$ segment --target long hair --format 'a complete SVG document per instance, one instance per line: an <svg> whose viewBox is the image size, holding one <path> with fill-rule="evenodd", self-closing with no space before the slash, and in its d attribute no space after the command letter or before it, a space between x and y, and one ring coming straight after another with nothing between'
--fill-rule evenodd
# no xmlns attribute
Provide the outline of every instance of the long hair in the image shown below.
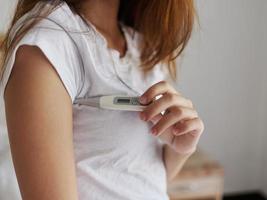
<svg viewBox="0 0 267 200"><path fill-rule="evenodd" d="M142 41L140 45L140 54L141 66L145 74L152 69L157 63L161 62L166 63L172 79L176 80L176 64L175 60L183 51L187 44L192 32L195 16L195 9L193 0L121 0L120 3L118 18L127 25L133 27L134 30L140 32L142 35ZM0 47L3 51L3 62L0 66L0 77L2 77L5 66L5 61L9 58L9 54L20 40L27 32L30 29L43 18L48 16L53 10L64 1L68 4L72 11L80 15L79 12L82 0L18 0L16 10L7 33ZM28 12L33 9L35 5L40 2L44 2L43 6L38 7L36 11L37 15L23 23L11 39L11 31L16 22L24 15ZM45 6L45 2L49 2L51 6Z"/></svg>

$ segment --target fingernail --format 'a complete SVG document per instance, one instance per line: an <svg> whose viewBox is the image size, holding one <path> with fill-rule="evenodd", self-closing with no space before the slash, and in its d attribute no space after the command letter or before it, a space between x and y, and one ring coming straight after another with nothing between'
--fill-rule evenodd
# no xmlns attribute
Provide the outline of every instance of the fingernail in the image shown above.
<svg viewBox="0 0 267 200"><path fill-rule="evenodd" d="M196 130L192 131L191 132L192 135L197 135L198 131Z"/></svg>
<svg viewBox="0 0 267 200"><path fill-rule="evenodd" d="M173 133L176 135L179 134L180 130L178 127L176 127L173 129Z"/></svg>
<svg viewBox="0 0 267 200"><path fill-rule="evenodd" d="M154 128L152 128L151 131L152 134L155 135L157 134L157 130Z"/></svg>
<svg viewBox="0 0 267 200"><path fill-rule="evenodd" d="M143 96L142 95L139 99L140 102L144 104L145 102L146 104L146 98Z"/></svg>
<svg viewBox="0 0 267 200"><path fill-rule="evenodd" d="M141 112L139 115L142 120L146 121L146 117L144 113Z"/></svg>

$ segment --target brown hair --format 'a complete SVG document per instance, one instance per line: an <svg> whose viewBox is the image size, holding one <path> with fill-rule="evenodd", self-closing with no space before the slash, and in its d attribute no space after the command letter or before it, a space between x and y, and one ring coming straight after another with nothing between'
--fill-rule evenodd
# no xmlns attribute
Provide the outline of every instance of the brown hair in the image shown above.
<svg viewBox="0 0 267 200"><path fill-rule="evenodd" d="M160 62L168 63L167 64L169 72L172 78L176 80L176 68L175 59L181 54L189 40L193 28L195 13L194 3L193 0L126 0L120 0L119 19L128 25L133 27L137 31L141 33L143 40L140 47L141 55L140 54L141 63L144 73L146 73L152 69L154 65ZM63 0L18 0L17 8L9 29L1 45L1 49L4 51L2 67L0 69L0 75L3 74L4 68L4 64L7 59L9 54L15 46L28 30L53 11L54 8L62 3ZM51 6L48 9L44 4L38 8L36 16L27 20L17 31L12 40L11 39L11 30L15 23L25 14L32 9L39 2L49 2ZM64 0L75 13L79 14L78 10L81 4L82 0Z"/></svg>

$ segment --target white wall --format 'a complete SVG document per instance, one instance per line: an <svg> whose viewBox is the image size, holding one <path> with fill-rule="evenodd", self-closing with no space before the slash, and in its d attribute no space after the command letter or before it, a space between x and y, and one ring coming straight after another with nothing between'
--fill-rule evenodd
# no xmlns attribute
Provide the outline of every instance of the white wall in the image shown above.
<svg viewBox="0 0 267 200"><path fill-rule="evenodd" d="M0 0L0 33L6 31L7 29L7 25L6 27L7 21L8 23L11 19L11 15L10 14L12 9L13 9L16 2L16 0Z"/></svg>
<svg viewBox="0 0 267 200"><path fill-rule="evenodd" d="M262 157L266 158L265 153L267 149L263 145L264 140L263 136L267 134L266 124L267 120L266 113L267 109L266 100L266 75L265 77L267 63L266 59L267 55L267 42L263 43L263 30L266 30L266 9L262 8L267 4L266 0L223 0L206 0L204 1L197 1L201 26L195 33L185 55L181 71L181 81L178 86L183 92L195 102L196 106L206 125L205 132L200 142L202 148L220 161L224 167L225 171L225 191L229 193L246 190L251 190L263 188L263 182L262 175L264 171Z"/></svg>
<svg viewBox="0 0 267 200"><path fill-rule="evenodd" d="M267 13L267 0L201 0L197 1L201 26L194 34L183 60L178 88L186 96L192 99L197 109L205 124L205 132L200 142L200 146L215 158L221 162L225 169L225 192L234 192L247 190L262 189L267 193L267 106L267 92L266 88L267 82L267 63L266 59L267 55L267 29L266 25ZM4 0L0 0L0 31L5 29L5 25L7 8L14 1Z"/></svg>
<svg viewBox="0 0 267 200"><path fill-rule="evenodd" d="M267 54L267 25L266 21L267 17L267 3L265 3L265 4L262 8L265 12L263 13L261 17L262 21L263 29L262 45L263 49L261 56L262 56L262 60L265 60L265 63L263 63L262 68L265 70L263 74L264 78L263 77L261 92L262 90L262 100L261 105L266 107L267 101L267 60L266 62ZM262 177L262 187L267 197L267 111L266 109L262 109L262 119L261 123L266 126L262 126L262 131L261 129L263 143L262 160L263 160L262 171L263 176Z"/></svg>

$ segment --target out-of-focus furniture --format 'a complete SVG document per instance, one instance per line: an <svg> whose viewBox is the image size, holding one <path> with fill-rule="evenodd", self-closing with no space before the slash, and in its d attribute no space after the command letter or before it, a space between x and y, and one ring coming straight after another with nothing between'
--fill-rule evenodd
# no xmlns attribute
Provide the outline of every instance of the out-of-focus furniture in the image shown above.
<svg viewBox="0 0 267 200"><path fill-rule="evenodd" d="M223 190L224 176L224 172L222 167L216 160L212 159L206 154L203 151L197 150L187 161L180 172L179 172L175 178L172 182L168 184L168 193L171 200L199 200L197 199L206 200L210 199L221 200L223 197Z"/></svg>

